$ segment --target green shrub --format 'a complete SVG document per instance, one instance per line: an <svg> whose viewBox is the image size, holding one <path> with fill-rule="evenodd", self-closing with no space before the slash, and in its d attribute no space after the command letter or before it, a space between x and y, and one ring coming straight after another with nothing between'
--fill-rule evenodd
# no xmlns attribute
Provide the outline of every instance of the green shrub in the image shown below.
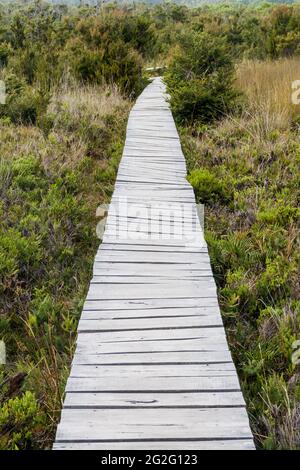
<svg viewBox="0 0 300 470"><path fill-rule="evenodd" d="M283 258L283 257L279 255L273 259L266 259L266 268L264 272L262 272L257 281L258 294L261 298L274 304L278 298L284 299L290 295L291 277L296 268L290 261Z"/></svg>
<svg viewBox="0 0 300 470"><path fill-rule="evenodd" d="M44 173L40 161L37 157L32 155L28 155L28 156L17 159L12 163L12 173L14 177L14 182L21 190L25 192L39 188L44 188L45 186Z"/></svg>
<svg viewBox="0 0 300 470"><path fill-rule="evenodd" d="M29 449L32 447L34 434L35 435L42 432L45 420L45 416L41 410L39 405L34 395L31 392L27 391L20 397L12 398L2 404L0 408L0 448L8 450Z"/></svg>
<svg viewBox="0 0 300 470"><path fill-rule="evenodd" d="M119 38L113 41L108 41L100 47L91 47L82 40L71 40L68 45L64 53L76 79L91 84L115 83L126 95L137 94L142 90L144 85L142 77L142 59L138 52Z"/></svg>
<svg viewBox="0 0 300 470"><path fill-rule="evenodd" d="M300 209L289 204L285 204L284 201L279 201L271 207L261 208L257 215L257 220L264 223L272 225L279 225L286 226L290 224L290 223L294 221L297 223L300 221Z"/></svg>
<svg viewBox="0 0 300 470"><path fill-rule="evenodd" d="M10 74L4 77L6 85L6 91L7 95L5 104L0 106L0 116L9 118L13 123L31 124L35 124L40 113L44 111L48 102L48 97L42 94L33 87L26 84L26 82L22 79L17 78L15 74Z"/></svg>
<svg viewBox="0 0 300 470"><path fill-rule="evenodd" d="M224 309L225 313L239 313L244 316L251 318L251 314L257 309L257 301L255 297L255 291L253 288L250 276L243 268L238 268L237 270L228 272L226 278L226 286L219 291L223 299Z"/></svg>
<svg viewBox="0 0 300 470"><path fill-rule="evenodd" d="M175 55L166 74L166 80L171 97L171 105L177 119L182 122L193 122L191 121L209 122L213 120L224 116L234 104L237 94L233 87L233 63L228 50L228 46L225 39L202 32L191 32L181 37L180 46L179 50Z"/></svg>
<svg viewBox="0 0 300 470"><path fill-rule="evenodd" d="M9 56L12 52L12 50L9 43L0 43L0 68L7 66Z"/></svg>
<svg viewBox="0 0 300 470"><path fill-rule="evenodd" d="M8 289L14 290L16 287L13 282L17 279L18 274L30 268L32 269L37 266L41 259L41 250L40 241L33 236L23 236L17 229L10 228L0 238L0 291L4 291Z"/></svg>
<svg viewBox="0 0 300 470"><path fill-rule="evenodd" d="M226 189L223 183L212 173L206 168L196 169L191 172L188 177L188 180L193 187L194 188L197 200L202 203L214 203L216 202L225 203L229 202L232 198L232 193L230 189Z"/></svg>

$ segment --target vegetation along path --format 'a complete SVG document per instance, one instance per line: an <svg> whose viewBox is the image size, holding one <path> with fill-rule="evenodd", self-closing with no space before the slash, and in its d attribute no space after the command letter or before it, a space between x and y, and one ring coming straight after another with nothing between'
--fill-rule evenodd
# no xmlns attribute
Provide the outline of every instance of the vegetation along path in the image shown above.
<svg viewBox="0 0 300 470"><path fill-rule="evenodd" d="M229 351L217 301L216 289L209 258L198 216L193 190L186 180L185 162L175 125L165 95L165 88L160 78L156 78L141 94L131 112L128 124L126 142L108 215L104 237L95 259L93 276L79 325L76 351L66 389L66 395L54 449L249 449L254 447L247 414L236 371Z"/></svg>

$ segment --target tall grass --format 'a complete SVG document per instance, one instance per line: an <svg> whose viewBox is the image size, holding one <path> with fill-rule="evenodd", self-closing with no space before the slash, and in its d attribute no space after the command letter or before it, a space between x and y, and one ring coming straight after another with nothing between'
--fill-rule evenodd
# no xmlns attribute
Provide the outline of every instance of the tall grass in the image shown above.
<svg viewBox="0 0 300 470"><path fill-rule="evenodd" d="M89 118L94 120L111 114L117 109L123 106L125 101L116 85L89 85L83 86L77 83L75 83L70 87L63 84L56 92L49 107L49 111L56 111L55 104L60 103L75 117L82 117L83 113L88 114Z"/></svg>
<svg viewBox="0 0 300 470"><path fill-rule="evenodd" d="M52 127L51 132L55 139L63 139L70 137L75 133L77 139L70 139L70 143L73 147L73 151L68 153L68 158L65 163L70 166L71 161L76 165L85 155L94 156L102 160L106 160L109 156L105 150L113 132L121 127L119 126L120 115L124 116L124 110L128 112L129 106L129 101L122 96L117 86L113 85L86 85L84 86L73 82L71 86L63 84L56 91L53 95L47 111Z"/></svg>
<svg viewBox="0 0 300 470"><path fill-rule="evenodd" d="M285 58L274 61L244 61L237 66L237 78L236 83L238 88L245 93L247 101L246 109L242 112L252 134L260 139L265 139L275 130L286 129L300 114L300 105L293 104L292 99L292 83L296 80L300 80L300 58L295 57L293 58Z"/></svg>

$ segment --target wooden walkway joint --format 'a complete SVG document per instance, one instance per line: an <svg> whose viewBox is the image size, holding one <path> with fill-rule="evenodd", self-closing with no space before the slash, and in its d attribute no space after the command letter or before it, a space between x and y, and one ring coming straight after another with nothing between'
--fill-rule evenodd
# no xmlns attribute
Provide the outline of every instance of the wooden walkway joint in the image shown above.
<svg viewBox="0 0 300 470"><path fill-rule="evenodd" d="M166 98L164 83L157 77L143 92L130 113L124 150L108 215L105 233L95 259L93 276L78 328L77 346L67 387L60 423L53 449L254 449L248 418L237 375L228 346L218 305L216 290L208 253L199 221L193 190L186 180L186 166L178 135Z"/></svg>

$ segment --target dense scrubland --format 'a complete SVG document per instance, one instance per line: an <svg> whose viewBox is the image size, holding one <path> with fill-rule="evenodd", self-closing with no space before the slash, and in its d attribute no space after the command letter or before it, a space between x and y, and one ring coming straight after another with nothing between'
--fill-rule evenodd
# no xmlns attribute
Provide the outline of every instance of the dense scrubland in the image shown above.
<svg viewBox="0 0 300 470"><path fill-rule="evenodd" d="M197 200L206 206L206 234L227 333L245 396L257 445L266 449L300 449L300 374L295 343L300 329L299 241L300 199L300 106L291 102L292 82L300 79L300 7L265 4L254 8L223 5L190 9L179 5L82 7L52 6L37 1L24 6L0 5L0 79L6 83L7 103L0 106L0 335L7 347L7 364L0 367L0 449L50 448L60 411L64 387L73 351L77 323L91 274L92 261L98 241L96 237L96 208L100 203L109 201L124 140L126 121L131 104L147 83L146 66L168 65L165 77L188 165L188 178L194 188Z"/></svg>

